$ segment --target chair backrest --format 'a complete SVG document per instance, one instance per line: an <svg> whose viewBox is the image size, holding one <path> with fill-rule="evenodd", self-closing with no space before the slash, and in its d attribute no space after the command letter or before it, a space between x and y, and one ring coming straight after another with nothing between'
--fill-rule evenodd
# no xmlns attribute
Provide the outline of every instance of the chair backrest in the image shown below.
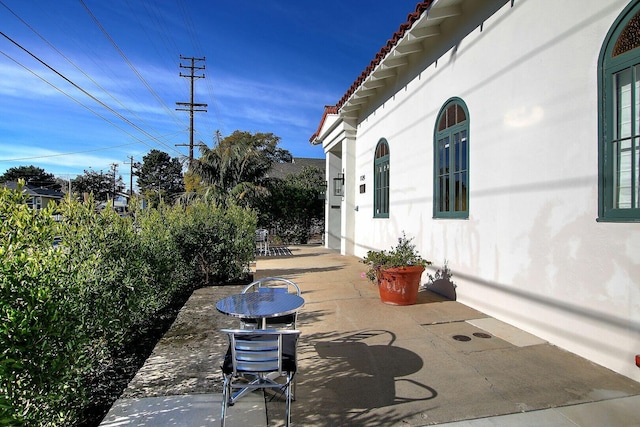
<svg viewBox="0 0 640 427"><path fill-rule="evenodd" d="M267 241L268 237L268 230L264 229L257 229L256 232L256 242L263 242Z"/></svg>
<svg viewBox="0 0 640 427"><path fill-rule="evenodd" d="M280 376L285 372L295 372L297 368L297 342L300 334L299 330L257 330L223 329L220 331L228 335L230 345L223 366L223 372L236 374L250 372L261 373L277 372Z"/></svg>
<svg viewBox="0 0 640 427"><path fill-rule="evenodd" d="M297 284L287 279L276 277L266 277L255 281L246 286L241 293L254 292L281 292L294 293L300 296L301 294L301 290Z"/></svg>

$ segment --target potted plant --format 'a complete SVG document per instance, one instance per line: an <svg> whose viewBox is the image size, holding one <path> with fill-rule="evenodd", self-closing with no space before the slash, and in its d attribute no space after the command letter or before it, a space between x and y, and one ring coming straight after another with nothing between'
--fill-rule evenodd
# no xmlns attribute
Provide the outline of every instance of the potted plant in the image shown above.
<svg viewBox="0 0 640 427"><path fill-rule="evenodd" d="M421 277L426 265L432 264L420 256L414 245L410 242L414 239L408 239L403 231L402 237L398 238L398 245L390 250L369 251L362 261L369 266L365 276L378 285L381 300L385 303L395 305L410 305L416 302Z"/></svg>

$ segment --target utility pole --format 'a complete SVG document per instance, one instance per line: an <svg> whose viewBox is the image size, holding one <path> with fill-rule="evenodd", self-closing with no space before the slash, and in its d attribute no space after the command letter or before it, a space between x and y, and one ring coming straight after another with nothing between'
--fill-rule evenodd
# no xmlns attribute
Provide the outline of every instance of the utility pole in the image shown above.
<svg viewBox="0 0 640 427"><path fill-rule="evenodd" d="M205 78L204 72L202 75L195 75L195 70L204 70L206 66L195 66L196 61L205 61L205 58L186 57L180 56L180 60L190 60L190 65L184 65L180 62L180 68L190 69L190 73L188 74L179 73L180 77L185 77L190 79L190 102L176 102L176 104L187 108L175 108L179 111L189 111L190 115L190 140L188 145L189 147L189 168L190 170L193 160L194 134L194 112L207 112L207 110L201 107L207 107L207 104L201 103L194 103L194 81L198 78ZM187 144L176 144L176 146L187 146Z"/></svg>
<svg viewBox="0 0 640 427"><path fill-rule="evenodd" d="M220 130L216 130L214 134L214 144L215 146L219 145L222 139L222 135Z"/></svg>
<svg viewBox="0 0 640 427"><path fill-rule="evenodd" d="M132 188L133 189L132 185L133 177L133 168L135 165L133 156L128 156L129 162L124 162L122 163L130 165L130 180L129 197L131 198L133 194Z"/></svg>
<svg viewBox="0 0 640 427"><path fill-rule="evenodd" d="M111 166L113 176L112 185L112 206L115 207L116 189L116 177L118 165L117 163L112 163Z"/></svg>

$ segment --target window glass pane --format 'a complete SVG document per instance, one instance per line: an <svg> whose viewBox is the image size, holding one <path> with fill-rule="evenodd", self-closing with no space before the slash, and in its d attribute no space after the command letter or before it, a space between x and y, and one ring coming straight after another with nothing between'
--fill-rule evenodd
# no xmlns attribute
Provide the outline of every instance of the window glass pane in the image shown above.
<svg viewBox="0 0 640 427"><path fill-rule="evenodd" d="M640 208L640 168L639 164L640 160L640 139L636 138L635 141L635 161L634 165L635 169L634 176L635 174L635 187L634 196L635 194L634 208Z"/></svg>
<svg viewBox="0 0 640 427"><path fill-rule="evenodd" d="M447 174L449 173L451 164L450 163L450 147L449 140L447 137L446 141L448 142L444 145L443 149L444 153L444 160L442 168L444 169L444 173Z"/></svg>
<svg viewBox="0 0 640 427"><path fill-rule="evenodd" d="M640 140L637 138L640 134L640 64L633 67L634 71L633 76L634 74L634 108L633 112L634 116L634 123L633 136L635 137L633 145L634 161L632 164L632 174L634 177L633 183L635 187L632 191L634 196L633 201L633 207L636 208L640 207L640 159L639 152L640 148L639 146ZM636 27L638 24L637 19L639 15L635 15L636 23Z"/></svg>
<svg viewBox="0 0 640 427"><path fill-rule="evenodd" d="M464 122L466 119L466 115L463 108L459 105L457 105L456 116L456 124Z"/></svg>
<svg viewBox="0 0 640 427"><path fill-rule="evenodd" d="M441 193L441 197L442 211L444 212L448 212L449 210L449 191L450 183L449 176L444 176L442 181L443 185L443 188Z"/></svg>
<svg viewBox="0 0 640 427"><path fill-rule="evenodd" d="M390 166L387 160L385 164L384 182L383 191L383 204L382 208L384 213L389 213L389 197L390 183L389 185L390 177Z"/></svg>
<svg viewBox="0 0 640 427"><path fill-rule="evenodd" d="M455 211L466 211L466 201L467 175L464 171L459 173L455 174L456 178L455 185Z"/></svg>
<svg viewBox="0 0 640 427"><path fill-rule="evenodd" d="M388 155L388 144L384 143L386 142L381 142L380 144L379 142L376 152L376 158L380 158L385 156Z"/></svg>
<svg viewBox="0 0 640 427"><path fill-rule="evenodd" d="M461 139L461 154L462 156L460 169L465 171L468 169L467 160L467 133L466 131L462 131L461 133L460 131Z"/></svg>
<svg viewBox="0 0 640 427"><path fill-rule="evenodd" d="M626 69L614 75L615 99L615 107L616 111L614 129L616 134L613 139L619 139L631 136L631 69Z"/></svg>
<svg viewBox="0 0 640 427"><path fill-rule="evenodd" d="M438 171L439 175L442 175L446 173L446 169L447 165L445 162L445 146L448 146L448 137L442 139L438 141Z"/></svg>
<svg viewBox="0 0 640 427"><path fill-rule="evenodd" d="M462 208L459 210L463 211L467 211L468 209L467 205L468 195L468 176L467 172L465 172L461 174L461 191L460 195L461 199L461 204Z"/></svg>
<svg viewBox="0 0 640 427"><path fill-rule="evenodd" d="M452 126L456 123L455 119L456 107L455 103L447 108L446 114L447 118L447 128Z"/></svg>
<svg viewBox="0 0 640 427"><path fill-rule="evenodd" d="M440 212L446 211L447 207L446 200L448 196L448 156L449 138L446 137L438 141L438 185L439 191L437 204Z"/></svg>
<svg viewBox="0 0 640 427"><path fill-rule="evenodd" d="M614 207L622 209L631 208L631 196L632 192L631 181L632 176L631 169L632 158L631 157L631 140L625 140L614 144L616 147L616 163L614 167L616 173L615 175L616 183L614 195Z"/></svg>
<svg viewBox="0 0 640 427"><path fill-rule="evenodd" d="M447 125L446 124L446 114L442 114L441 118L438 125L438 131L442 131L442 130L446 129Z"/></svg>
<svg viewBox="0 0 640 427"><path fill-rule="evenodd" d="M453 169L455 173L456 172L460 171L461 165L461 148L460 133L456 133L453 135L454 143L454 165Z"/></svg>
<svg viewBox="0 0 640 427"><path fill-rule="evenodd" d="M635 113L635 120L636 124L633 132L633 136L637 136L640 135L640 65L635 65L637 66L633 67L634 71L633 75L635 76L634 91L633 89L635 101L634 103L635 105L634 115Z"/></svg>

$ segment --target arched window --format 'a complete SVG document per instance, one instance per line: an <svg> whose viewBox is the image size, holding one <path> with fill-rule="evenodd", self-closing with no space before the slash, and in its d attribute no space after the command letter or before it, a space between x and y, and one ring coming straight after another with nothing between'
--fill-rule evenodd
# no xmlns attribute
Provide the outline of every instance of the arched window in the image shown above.
<svg viewBox="0 0 640 427"><path fill-rule="evenodd" d="M640 221L640 26L640 2L634 1L624 10L611 28L601 50L599 61L599 121L599 219L610 221Z"/></svg>
<svg viewBox="0 0 640 427"><path fill-rule="evenodd" d="M382 138L378 143L376 147L374 163L374 217L379 218L389 218L389 180L390 176L389 147L386 139Z"/></svg>
<svg viewBox="0 0 640 427"><path fill-rule="evenodd" d="M463 101L458 98L451 98L442 108L436 123L434 142L434 204L433 209L435 218L468 218L469 210L469 172L468 168L469 138L469 124L468 111Z"/></svg>

